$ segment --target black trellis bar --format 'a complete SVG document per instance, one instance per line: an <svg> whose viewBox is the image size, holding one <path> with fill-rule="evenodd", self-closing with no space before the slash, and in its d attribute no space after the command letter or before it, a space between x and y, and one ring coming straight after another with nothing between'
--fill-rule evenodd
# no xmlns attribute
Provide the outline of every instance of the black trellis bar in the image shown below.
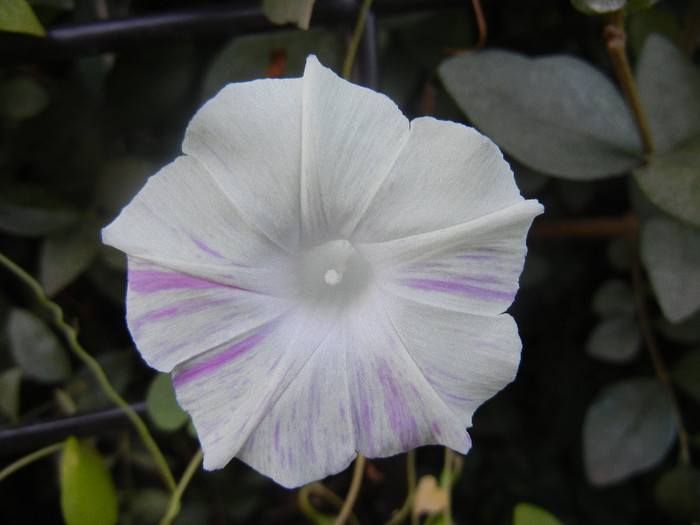
<svg viewBox="0 0 700 525"><path fill-rule="evenodd" d="M55 60L66 60L80 56L88 56L151 43L195 38L219 37L256 32L279 30L280 26L276 26L267 20L261 8L261 0L251 1L247 0L216 6L206 6L201 8L140 15L49 28L47 37L39 37L10 33L0 33L0 65L6 65ZM336 23L353 23L359 7L355 0L318 0L314 8L312 19L312 25L324 25ZM375 0L372 11L376 15L383 15L428 9L432 10L465 5L464 0Z"/></svg>
<svg viewBox="0 0 700 525"><path fill-rule="evenodd" d="M0 455L10 455L32 450L54 443L62 441L71 435L82 436L129 427L131 423L121 407L97 412L12 428L0 428ZM132 409L142 416L146 413L146 406L144 402L131 405Z"/></svg>

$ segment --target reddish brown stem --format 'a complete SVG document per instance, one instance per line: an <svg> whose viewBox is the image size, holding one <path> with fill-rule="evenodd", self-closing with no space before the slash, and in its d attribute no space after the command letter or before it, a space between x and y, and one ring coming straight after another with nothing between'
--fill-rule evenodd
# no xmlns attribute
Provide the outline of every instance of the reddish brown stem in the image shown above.
<svg viewBox="0 0 700 525"><path fill-rule="evenodd" d="M623 28L624 18L624 12L620 11L611 16L613 24L607 25L603 33L603 37L607 44L607 50L612 62L622 89L631 110L646 154L651 154L654 148L650 132L629 63L626 51L626 35Z"/></svg>
<svg viewBox="0 0 700 525"><path fill-rule="evenodd" d="M530 236L535 237L594 237L635 236L638 228L638 220L632 213L621 217L569 220L553 222L535 223L530 230Z"/></svg>

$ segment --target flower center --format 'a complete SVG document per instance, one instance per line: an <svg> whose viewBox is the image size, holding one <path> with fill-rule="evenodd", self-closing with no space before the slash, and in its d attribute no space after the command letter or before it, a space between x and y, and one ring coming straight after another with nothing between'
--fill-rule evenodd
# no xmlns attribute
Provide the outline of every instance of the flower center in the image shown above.
<svg viewBox="0 0 700 525"><path fill-rule="evenodd" d="M340 239L330 241L310 249L302 254L298 270L304 297L310 300L345 304L360 295L370 281L371 271L369 264L362 258L349 241Z"/></svg>

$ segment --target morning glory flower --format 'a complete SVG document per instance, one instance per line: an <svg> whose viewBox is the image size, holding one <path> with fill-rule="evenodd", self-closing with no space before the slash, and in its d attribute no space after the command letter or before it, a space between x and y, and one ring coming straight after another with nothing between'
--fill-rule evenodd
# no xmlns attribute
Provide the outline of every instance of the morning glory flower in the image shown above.
<svg viewBox="0 0 700 525"><path fill-rule="evenodd" d="M466 430L477 407L514 379L522 347L514 320L504 312L513 301L526 252L525 238L532 219L543 211L539 202L523 199L497 146L470 127L426 117L408 121L389 98L340 79L311 56L301 79L265 79L228 85L200 109L187 128L180 157L155 174L103 234L103 241L128 254L127 320L133 339L148 365L171 373L179 404L190 413L202 445L205 469L222 468L235 456L286 487L295 487L345 469L359 452L369 457L386 457L426 444L441 444L465 454L472 444Z"/></svg>

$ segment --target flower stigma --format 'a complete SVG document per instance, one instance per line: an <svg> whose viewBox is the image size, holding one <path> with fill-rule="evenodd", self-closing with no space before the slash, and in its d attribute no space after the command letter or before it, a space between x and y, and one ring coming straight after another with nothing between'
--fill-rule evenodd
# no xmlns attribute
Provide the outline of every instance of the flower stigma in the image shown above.
<svg viewBox="0 0 700 525"><path fill-rule="evenodd" d="M348 240L338 239L323 243L301 254L297 271L301 284L303 298L315 302L347 304L361 295L371 281L371 267Z"/></svg>
<svg viewBox="0 0 700 525"><path fill-rule="evenodd" d="M335 286L341 281L342 277L342 273L335 269L330 269L325 273L324 278L326 283L331 286Z"/></svg>

